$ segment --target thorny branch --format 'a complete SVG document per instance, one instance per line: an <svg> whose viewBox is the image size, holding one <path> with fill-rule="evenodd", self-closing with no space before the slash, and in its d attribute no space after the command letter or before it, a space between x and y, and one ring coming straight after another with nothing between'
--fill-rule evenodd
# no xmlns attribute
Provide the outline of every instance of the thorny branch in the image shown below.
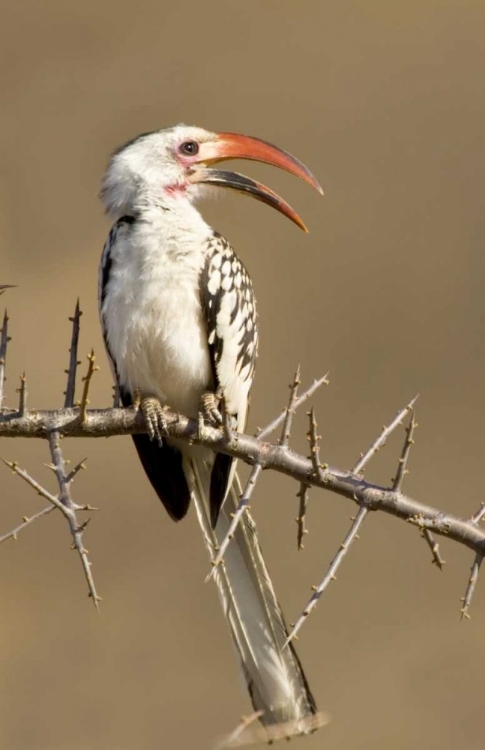
<svg viewBox="0 0 485 750"><path fill-rule="evenodd" d="M83 543L83 535L89 520L79 524L75 510L81 509L73 502L70 487L72 479L66 473L65 462L61 446L61 433L57 430L52 430L48 436L49 446L53 462L52 467L57 479L59 487L59 499L63 507L62 511L66 517L73 540L72 549L76 550L80 558L89 589L89 595L98 611L100 598L97 594L91 570L91 564L88 558L88 552Z"/></svg>
<svg viewBox="0 0 485 750"><path fill-rule="evenodd" d="M292 625L285 644L286 645L296 637L306 619L316 606L322 594L330 582L336 579L336 573L354 540L358 538L358 532L363 522L368 510L365 506L361 506L358 511L357 515L352 519L353 523L348 533L340 546L320 584L316 586L312 586L313 594L295 624Z"/></svg>
<svg viewBox="0 0 485 750"><path fill-rule="evenodd" d="M464 545L477 552L485 553L485 533L470 519L466 520L414 499L402 493L395 493L389 488L368 482L353 472L328 466L319 478L314 476L310 460L295 452L242 433L235 434L230 441L226 440L222 430L206 425L202 441L198 437L198 425L197 421L167 410L166 415L168 436L195 443L202 443L214 451L230 455L249 464L260 463L265 470L273 470L291 477L299 482L303 481L314 487L318 487L363 504L371 510L379 510L423 528L428 528L436 533ZM0 437L46 438L48 431L56 427L64 437L78 437L103 438L122 435L145 434L147 430L141 412L131 407L124 409L97 409L87 410L84 422L79 421L79 409L68 409L31 411L23 418L19 418L17 410L5 410L0 417Z"/></svg>
<svg viewBox="0 0 485 750"><path fill-rule="evenodd" d="M483 553L477 552L471 568L470 575L465 595L463 599L462 598L463 604L461 611L461 619L470 619L469 610L477 581L479 572L484 555ZM478 525L485 516L485 503L482 502L479 509L471 517L471 523Z"/></svg>
<svg viewBox="0 0 485 750"><path fill-rule="evenodd" d="M80 404L79 418L81 423L85 421L87 407L89 403L89 390L92 378L94 374L100 368L94 364L95 360L94 350L91 351L87 358L89 363L87 373L83 379L84 385L82 397Z"/></svg>
<svg viewBox="0 0 485 750"><path fill-rule="evenodd" d="M0 544L8 539L13 538L16 542L18 533L38 519L50 513L57 507L54 504L47 506L40 511L30 517L24 516L21 523L2 536L0 536ZM12 466L11 463L7 465Z"/></svg>
<svg viewBox="0 0 485 750"><path fill-rule="evenodd" d="M399 492L401 489L404 477L407 472L407 465L411 447L414 443L414 432L418 425L415 419L415 409L412 407L409 423L406 429L406 437L398 464L396 475L393 481L392 490ZM431 551L432 557L432 561L441 571L446 563L441 556L439 546L432 533L427 529L422 529L421 534L427 543Z"/></svg>
<svg viewBox="0 0 485 750"><path fill-rule="evenodd" d="M237 509L232 515L231 522L225 537L221 543L216 557L212 562L212 570L205 580L207 581L211 579L218 565L223 561L223 557L230 542L233 538L238 525L244 512L250 508L249 503L262 469L260 464L256 463L251 472L244 490L241 494Z"/></svg>
<svg viewBox="0 0 485 750"><path fill-rule="evenodd" d="M315 608L321 596L330 583L336 579L336 574L351 545L358 538L358 532L370 509L362 504L355 498L360 505L358 513L351 519L352 525L344 540L341 544L321 582L317 585L312 586L313 593L297 620L291 627L286 643L296 638L299 631L308 617ZM363 453L352 469L352 473L356 474L362 471L366 465L379 449L384 445L387 438L401 422L407 411L412 410L415 398L405 408L398 413L388 427L384 426L380 434L373 442L367 451ZM320 463L319 442L320 437L317 433L317 424L313 408L308 414L310 423L310 427L307 435L310 445L310 458L312 465L312 471L315 476L321 476L322 470L328 469L328 465ZM400 488L404 471L403 467L396 479L392 488L395 493L398 482ZM406 458L409 452L409 447L407 447ZM406 443L403 456L406 449Z"/></svg>
<svg viewBox="0 0 485 750"><path fill-rule="evenodd" d="M298 388L301 383L300 376L300 366L298 365L293 382L290 386L290 396L288 405L286 409L281 437L279 442L280 446L284 447L288 445L290 437L293 418L295 414L295 403L297 399L297 394Z"/></svg>
<svg viewBox="0 0 485 750"><path fill-rule="evenodd" d="M19 393L19 402L18 413L21 418L26 416L27 404L27 384L25 372L20 376L20 387L17 392Z"/></svg>
<svg viewBox="0 0 485 750"><path fill-rule="evenodd" d="M75 400L75 392L77 368L80 363L78 360L78 347L80 328L80 318L83 313L80 309L80 304L78 298L73 317L69 319L72 324L71 344L69 350L70 356L68 369L65 372L68 376L65 394L64 408L68 408L74 406Z"/></svg>
<svg viewBox="0 0 485 750"><path fill-rule="evenodd" d="M7 314L7 310L5 310L0 338L0 408L3 406L5 378L6 357L9 339L8 332L8 323L9 319Z"/></svg>
<svg viewBox="0 0 485 750"><path fill-rule="evenodd" d="M298 516L296 520L298 526L297 537L297 542L298 550L304 549L303 538L308 532L306 525L306 514L308 502L308 493L311 486L305 482L301 482L297 496L299 499L299 507Z"/></svg>
<svg viewBox="0 0 485 750"><path fill-rule="evenodd" d="M273 470L289 476L299 484L298 543L300 547L305 531L305 516L308 490L313 486L347 498L358 505L358 511L345 538L302 615L304 620L332 578L370 511L382 511L418 527L421 532L446 537L473 550L476 556L463 604L462 615L467 617L481 562L485 554L485 531L479 525L485 514L485 504L467 520L417 500L403 493L402 486L414 428L414 399L400 411L350 470L343 470L320 463L319 442L314 412L310 410L310 459L298 454L288 446L294 412L322 385L328 382L327 375L315 382L300 395L296 395L300 379L299 368L291 386L289 404L272 422L252 436L206 425L201 437L197 421L167 410L166 415L168 436L195 443L202 443L211 449L240 459L253 467L250 477L241 495L241 499L227 538L222 544L214 564L220 562L238 520L247 507L257 481L263 470ZM82 539L87 523L78 524L76 511L91 510L90 506L77 506L71 497L70 484L80 469L84 467L84 459L68 473L60 446L62 437L103 437L147 433L144 418L137 406L128 408L88 409L89 384L96 369L93 352L88 356L89 364L80 404L74 405L80 309L77 304L74 315L65 403L70 406L53 410L27 410L26 376L22 376L18 409L0 408L0 437L42 438L48 440L59 490L57 497L45 489L14 462L5 462L49 502L49 506L28 518L0 539L13 538L35 520L57 509L66 517L73 542L81 560L91 596L96 606L99 598L91 575L90 564ZM390 487L370 483L363 478L363 469L408 412L412 413L395 478ZM3 391L8 337L8 318L5 314L0 341L0 407L3 402ZM283 429L279 443L265 442L269 435L282 425ZM435 561L439 560L436 543L432 539ZM298 622L289 637L294 636L299 626Z"/></svg>

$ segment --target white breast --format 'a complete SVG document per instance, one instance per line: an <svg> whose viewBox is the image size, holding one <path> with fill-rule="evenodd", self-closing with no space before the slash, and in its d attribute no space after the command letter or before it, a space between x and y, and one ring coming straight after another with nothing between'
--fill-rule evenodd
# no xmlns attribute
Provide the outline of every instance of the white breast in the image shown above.
<svg viewBox="0 0 485 750"><path fill-rule="evenodd" d="M165 235L148 223L138 223L119 233L111 250L111 262L109 278L102 309L109 351L114 361L121 384L133 392L139 388L142 396L153 395L176 410L196 418L201 394L213 384L207 341L206 325L202 315L199 293L199 274L205 259L205 244L201 237L177 239Z"/></svg>

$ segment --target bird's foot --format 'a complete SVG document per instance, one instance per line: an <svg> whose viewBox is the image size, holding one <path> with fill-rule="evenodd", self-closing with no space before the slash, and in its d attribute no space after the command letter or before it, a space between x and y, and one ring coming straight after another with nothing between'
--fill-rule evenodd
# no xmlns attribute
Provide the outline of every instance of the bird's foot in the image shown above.
<svg viewBox="0 0 485 750"><path fill-rule="evenodd" d="M217 393L211 391L207 391L202 394L200 401L199 413L206 422L216 427L221 425L223 420L219 407L221 402L221 396Z"/></svg>
<svg viewBox="0 0 485 750"><path fill-rule="evenodd" d="M221 399L219 395L211 391L205 391L202 395L200 400L198 418L198 426L199 438L203 440L205 424L208 424L213 427L220 427L222 423L222 416L219 407Z"/></svg>
<svg viewBox="0 0 485 750"><path fill-rule="evenodd" d="M153 397L146 397L141 400L140 407L146 422L148 433L151 440L157 440L161 447L163 444L163 435L167 435L168 427L165 413L165 409L157 398Z"/></svg>

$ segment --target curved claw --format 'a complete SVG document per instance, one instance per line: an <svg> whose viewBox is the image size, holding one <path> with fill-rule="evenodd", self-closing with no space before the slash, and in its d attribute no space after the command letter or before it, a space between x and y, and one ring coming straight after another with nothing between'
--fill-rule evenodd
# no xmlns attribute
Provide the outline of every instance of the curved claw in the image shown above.
<svg viewBox="0 0 485 750"><path fill-rule="evenodd" d="M164 410L159 400L155 397L145 397L140 404L140 408L144 416L149 436L151 440L156 439L161 447L163 444L163 435L167 435L168 430L168 426Z"/></svg>
<svg viewBox="0 0 485 750"><path fill-rule="evenodd" d="M201 420L215 427L220 427L223 421L221 413L219 409L220 397L215 393L210 391L203 393L200 400L199 415Z"/></svg>

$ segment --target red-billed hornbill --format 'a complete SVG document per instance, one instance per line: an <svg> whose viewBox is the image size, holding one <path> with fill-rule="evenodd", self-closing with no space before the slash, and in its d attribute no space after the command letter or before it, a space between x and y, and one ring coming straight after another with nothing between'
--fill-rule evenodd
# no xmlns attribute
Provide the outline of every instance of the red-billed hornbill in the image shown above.
<svg viewBox="0 0 485 750"><path fill-rule="evenodd" d="M235 466L233 459L201 446L164 438L164 405L194 419L202 416L214 424L221 423L221 408L225 409L236 432L245 428L258 344L257 318L252 283L247 271L226 240L206 223L193 204L214 186L229 187L255 197L280 211L305 230L303 222L292 208L267 187L238 173L213 168L213 164L228 159L249 159L265 162L289 171L322 191L308 169L291 155L262 140L232 133L212 133L199 128L179 126L141 135L114 152L103 178L101 197L114 223L105 246L100 266L99 305L104 338L123 404L130 405L139 393L149 433L132 436L150 482L173 520L184 518L192 498L211 558L226 532L237 496L232 486ZM295 722L293 733L302 732L317 708L292 645L283 647L288 633L258 543L255 526L249 514L245 513L215 578L255 709L262 712L261 720L264 725Z"/></svg>

